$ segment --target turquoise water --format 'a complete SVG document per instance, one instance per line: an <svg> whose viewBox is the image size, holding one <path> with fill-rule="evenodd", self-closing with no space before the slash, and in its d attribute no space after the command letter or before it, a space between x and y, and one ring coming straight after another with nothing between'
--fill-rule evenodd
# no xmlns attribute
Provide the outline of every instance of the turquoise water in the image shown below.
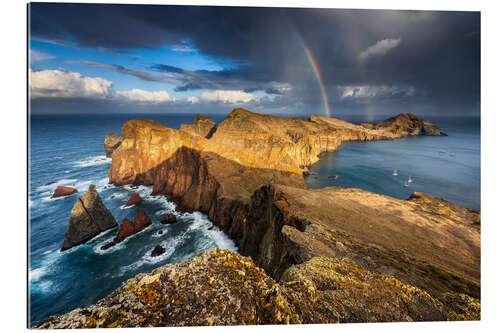
<svg viewBox="0 0 500 333"><path fill-rule="evenodd" d="M422 192L448 200L456 204L480 211L480 122L478 117L443 117L441 118L428 118L447 133L449 137L435 137L425 136L407 137L395 140L367 142L350 142L342 144L335 152L322 153L319 161L311 167L311 175L304 177L310 188L320 188L328 186L337 186L354 187L398 198L405 199L414 191ZM413 180L406 189L404 186L410 176ZM397 169L398 176L392 176L394 169ZM337 180L327 177L337 175Z"/></svg>

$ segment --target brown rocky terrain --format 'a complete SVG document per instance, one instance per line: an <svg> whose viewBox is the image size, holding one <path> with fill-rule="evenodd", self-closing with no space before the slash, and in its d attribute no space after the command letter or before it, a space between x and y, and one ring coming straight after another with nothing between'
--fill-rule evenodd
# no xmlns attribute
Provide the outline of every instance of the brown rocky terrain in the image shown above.
<svg viewBox="0 0 500 333"><path fill-rule="evenodd" d="M78 198L71 211L70 218L68 222L65 238L61 250L63 251L84 243L93 238L102 232L117 226L117 222L109 211L104 205L94 185L92 183L89 187L87 192Z"/></svg>
<svg viewBox="0 0 500 333"><path fill-rule="evenodd" d="M106 155L106 157L111 157L112 152L120 145L123 139L122 137L117 135L113 133L109 133L105 138L104 143L104 147Z"/></svg>
<svg viewBox="0 0 500 333"><path fill-rule="evenodd" d="M57 186L57 187L54 191L53 196L52 194L51 198L56 198L64 196L68 196L78 192L75 188L63 186Z"/></svg>
<svg viewBox="0 0 500 333"><path fill-rule="evenodd" d="M133 184L153 185L153 194L167 195L181 211L202 211L238 244L239 252L252 258L251 263L234 254L225 254L237 262L258 266L259 276L266 281L264 290L254 287L255 294L234 297L227 278L216 275L226 289L219 289L220 304L205 304L211 314L188 320L190 311L198 308L199 294L187 289L173 295L170 291L186 280L193 289L201 288L203 276L196 265L215 267L217 272L223 271L219 264L212 262L213 251L190 261L160 268L151 275L158 282L158 270L171 270L177 274L175 279L160 280L150 291L142 290L140 295L173 301L176 306L156 316L130 316L128 310L103 317L95 312L100 307L107 306L119 309L111 300L124 294L124 286L90 309L70 312L70 317L53 317L40 327L99 326L197 325L206 324L293 323L465 319L478 319L480 315L480 213L417 192L407 200L400 200L356 189L336 188L309 190L302 177L321 152L336 149L343 141L395 139L407 135L447 135L429 122L412 115L400 115L376 124L356 125L336 119L312 116L308 120L257 114L238 108L228 115L210 135L206 135L209 121L199 117L196 124L175 130L149 120L138 119L126 122L122 128L124 139L113 155L108 179L116 185ZM276 305L262 306L256 301L243 310L253 314L248 320L237 320L238 307L234 315L219 307L247 306L245 299L259 299L261 294L266 295L266 305L276 299ZM243 286L252 286L256 280L243 268ZM145 303L132 297L130 307L142 307ZM186 265L195 271L191 275L180 269ZM388 280L395 289L386 289Z"/></svg>
<svg viewBox="0 0 500 333"><path fill-rule="evenodd" d="M105 250L123 241L128 237L133 235L143 230L153 223L151 219L143 210L138 212L132 223L128 218L123 219L122 223L117 233L117 236L110 242L102 246L101 249Z"/></svg>
<svg viewBox="0 0 500 333"><path fill-rule="evenodd" d="M280 281L276 281L270 277L249 258L226 250L213 249L198 255L190 260L157 268L149 274L141 274L123 283L121 287L95 304L85 309L76 309L64 315L47 317L36 328L151 327L172 326L279 324L402 321L432 321L454 319L458 316L469 320L471 311L479 312L479 303L467 303L468 308L458 308L450 309L424 291L400 282L394 278L370 272L356 265L352 260L316 257L302 264L292 266L285 271Z"/></svg>

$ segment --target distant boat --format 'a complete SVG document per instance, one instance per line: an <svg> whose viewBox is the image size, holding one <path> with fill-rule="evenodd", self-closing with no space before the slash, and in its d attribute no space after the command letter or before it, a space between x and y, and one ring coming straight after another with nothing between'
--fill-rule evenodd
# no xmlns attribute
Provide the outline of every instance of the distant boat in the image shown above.
<svg viewBox="0 0 500 333"><path fill-rule="evenodd" d="M392 174L393 176L397 176L398 174L396 169L395 168Z"/></svg>
<svg viewBox="0 0 500 333"><path fill-rule="evenodd" d="M404 188L408 188L410 186L408 184L404 184L403 186Z"/></svg>
<svg viewBox="0 0 500 333"><path fill-rule="evenodd" d="M450 152L449 155L450 156L454 157L455 155L455 153L454 152Z"/></svg>
<svg viewBox="0 0 500 333"><path fill-rule="evenodd" d="M410 183L412 183L412 179L410 175L409 178L407 182Z"/></svg>
<svg viewBox="0 0 500 333"><path fill-rule="evenodd" d="M337 175L331 175L333 176L328 176L329 179L338 179L339 176Z"/></svg>
<svg viewBox="0 0 500 333"><path fill-rule="evenodd" d="M445 151L442 150L438 152L441 154L445 154Z"/></svg>

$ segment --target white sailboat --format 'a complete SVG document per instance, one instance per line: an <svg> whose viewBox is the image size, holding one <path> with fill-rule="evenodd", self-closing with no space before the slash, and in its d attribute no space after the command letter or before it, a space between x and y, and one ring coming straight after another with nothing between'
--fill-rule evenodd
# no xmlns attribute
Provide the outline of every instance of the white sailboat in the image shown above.
<svg viewBox="0 0 500 333"><path fill-rule="evenodd" d="M392 174L393 176L397 176L398 174L396 169L395 168Z"/></svg>
<svg viewBox="0 0 500 333"><path fill-rule="evenodd" d="M412 183L412 179L410 175L407 182L409 183Z"/></svg>

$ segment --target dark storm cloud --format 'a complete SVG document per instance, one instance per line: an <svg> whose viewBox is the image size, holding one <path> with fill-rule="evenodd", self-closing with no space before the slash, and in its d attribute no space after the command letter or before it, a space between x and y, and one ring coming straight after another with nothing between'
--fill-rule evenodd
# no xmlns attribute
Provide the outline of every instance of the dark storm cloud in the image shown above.
<svg viewBox="0 0 500 333"><path fill-rule="evenodd" d="M59 43L71 43L80 47L101 48L118 52L144 48L153 49L168 45L187 45L186 40L201 53L222 61L231 61L237 68L220 71L189 71L164 64L155 64L149 69L155 73L102 64L98 65L126 74L133 75L147 81L163 80L176 85L178 92L193 89L239 89L247 91L263 90L278 95L270 103L282 103L294 101L317 109L321 104L318 85L302 46L308 47L318 66L332 105L339 106L348 102L339 98L338 86L412 86L416 92L412 95L398 94L383 97L386 105L393 101L395 106L402 102L434 108L438 112L465 112L478 111L480 92L480 13L362 10L256 8L220 7L53 4L31 4L31 38ZM266 81L292 85L294 89L280 90L273 86L266 86ZM383 40L398 40L397 45L383 49ZM373 98L374 102L382 103L379 99ZM364 53L370 56L359 57Z"/></svg>

